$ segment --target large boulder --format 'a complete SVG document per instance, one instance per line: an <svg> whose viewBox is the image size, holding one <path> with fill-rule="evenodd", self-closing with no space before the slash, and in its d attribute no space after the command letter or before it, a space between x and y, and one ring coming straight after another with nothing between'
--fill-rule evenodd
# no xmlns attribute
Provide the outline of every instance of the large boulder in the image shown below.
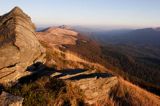
<svg viewBox="0 0 160 106"><path fill-rule="evenodd" d="M25 71L27 67L38 61L40 62L44 62L45 61L44 56L45 58L45 49L41 46L36 37L35 28L34 24L31 22L31 18L23 12L20 8L16 7L13 9L8 13L2 16L0 16L0 83L4 84L15 81L19 78L25 75L26 71Z"/></svg>

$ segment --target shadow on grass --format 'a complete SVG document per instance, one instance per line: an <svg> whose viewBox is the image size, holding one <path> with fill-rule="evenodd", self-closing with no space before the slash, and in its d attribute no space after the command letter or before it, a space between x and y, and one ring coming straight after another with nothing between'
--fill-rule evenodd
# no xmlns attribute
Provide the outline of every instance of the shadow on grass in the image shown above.
<svg viewBox="0 0 160 106"><path fill-rule="evenodd" d="M105 73L93 73L89 74L83 74L69 78L69 80L77 80L91 78L107 78L113 76L111 74Z"/></svg>
<svg viewBox="0 0 160 106"><path fill-rule="evenodd" d="M54 77L54 78L58 78L63 77L68 75L76 75L74 76L73 77L66 79L69 80L77 80L91 78L97 77L95 78L101 78L99 77L104 78L110 77L113 75L106 73L99 73L83 74L84 71L85 72L88 70L86 69L69 69L57 70L53 68L48 67L45 65L39 62L37 63L36 63L28 67L27 70L28 71L32 72L33 73L29 75L21 78L18 81L18 83L22 84L27 83L33 82L44 76L48 76L49 77L56 72L60 73L59 75L55 76ZM82 74L81 75L77 75L75 74L80 74L81 72Z"/></svg>
<svg viewBox="0 0 160 106"><path fill-rule="evenodd" d="M39 79L44 76L49 76L55 72L55 69L54 68L50 68L43 64L44 63L38 62L30 66L25 70L33 73L30 73L32 74L23 77L18 80L18 83L23 84L33 82Z"/></svg>
<svg viewBox="0 0 160 106"><path fill-rule="evenodd" d="M62 73L61 74L54 77L55 78L59 78L64 76L77 74L80 73L87 71L86 69L72 69L56 70L55 68L51 68L42 63L38 62L34 64L28 67L28 68L25 70L30 72L33 74L28 75L23 77L18 80L18 83L23 84L33 82L39 79L44 76L48 76L49 77L56 72Z"/></svg>

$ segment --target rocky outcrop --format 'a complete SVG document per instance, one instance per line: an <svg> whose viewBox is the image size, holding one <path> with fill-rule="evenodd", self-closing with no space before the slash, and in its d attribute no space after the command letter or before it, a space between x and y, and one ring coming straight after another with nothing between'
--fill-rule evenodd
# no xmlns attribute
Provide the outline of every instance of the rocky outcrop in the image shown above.
<svg viewBox="0 0 160 106"><path fill-rule="evenodd" d="M15 96L5 92L1 92L3 93L0 95L0 106L22 106L23 100L23 98L21 97Z"/></svg>
<svg viewBox="0 0 160 106"><path fill-rule="evenodd" d="M97 103L101 105L102 106L106 106L104 105L108 103L106 103L107 101L105 100L109 100L110 97L109 96L110 93L116 84L118 84L118 79L117 77L99 78L97 80L96 76L95 78L88 78L84 79L86 78L80 80L72 81L72 84L79 87L83 92L85 96L84 95L85 99L84 97L85 102L91 105L93 105Z"/></svg>
<svg viewBox="0 0 160 106"><path fill-rule="evenodd" d="M38 61L44 62L45 50L40 44L37 39L36 37L35 28L34 24L31 21L30 17L23 12L20 8L16 7L8 13L0 17L0 83L6 83L14 81L25 74L25 69L32 64Z"/></svg>

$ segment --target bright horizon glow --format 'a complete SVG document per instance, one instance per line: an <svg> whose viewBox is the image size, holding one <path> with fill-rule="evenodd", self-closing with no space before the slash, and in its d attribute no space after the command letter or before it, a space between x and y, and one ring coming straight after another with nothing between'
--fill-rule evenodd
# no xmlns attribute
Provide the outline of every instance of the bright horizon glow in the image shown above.
<svg viewBox="0 0 160 106"><path fill-rule="evenodd" d="M2 15L9 11L16 6L20 7L21 9L31 17L34 23L39 26L56 25L73 25L94 26L107 26L123 28L123 27L127 28L150 27L156 27L160 26L160 0L0 0L0 15Z"/></svg>

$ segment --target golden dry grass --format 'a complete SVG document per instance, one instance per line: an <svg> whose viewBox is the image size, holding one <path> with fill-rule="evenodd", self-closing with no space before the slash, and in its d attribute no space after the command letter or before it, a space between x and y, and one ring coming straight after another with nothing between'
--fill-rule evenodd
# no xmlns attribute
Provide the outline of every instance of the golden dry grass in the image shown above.
<svg viewBox="0 0 160 106"><path fill-rule="evenodd" d="M114 88L113 89L110 95L112 97L110 97L114 104L122 106L121 105L139 106L160 106L160 97L155 95L151 93L146 91L147 90L142 89L139 87L130 83L131 82L126 81L121 78L119 80L119 84Z"/></svg>

